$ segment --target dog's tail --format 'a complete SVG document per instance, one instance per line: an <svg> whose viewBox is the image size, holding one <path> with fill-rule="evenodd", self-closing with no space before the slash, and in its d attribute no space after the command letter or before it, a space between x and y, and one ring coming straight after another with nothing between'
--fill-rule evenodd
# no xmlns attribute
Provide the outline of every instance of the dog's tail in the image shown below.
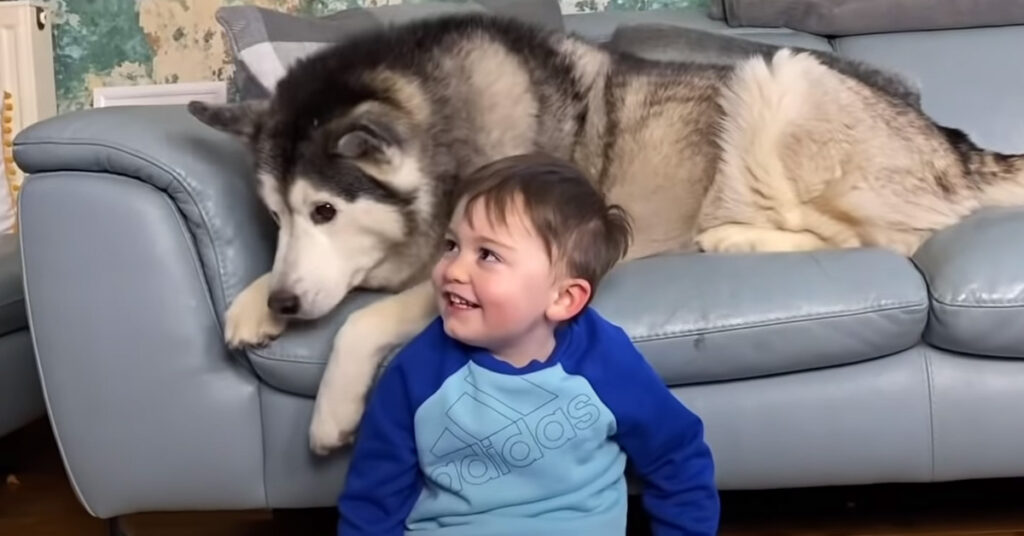
<svg viewBox="0 0 1024 536"><path fill-rule="evenodd" d="M980 148L960 130L944 128L946 137L960 154L965 166L966 178L971 188L977 192L980 205L985 207L1016 206L1024 207L1024 154L1004 154Z"/></svg>

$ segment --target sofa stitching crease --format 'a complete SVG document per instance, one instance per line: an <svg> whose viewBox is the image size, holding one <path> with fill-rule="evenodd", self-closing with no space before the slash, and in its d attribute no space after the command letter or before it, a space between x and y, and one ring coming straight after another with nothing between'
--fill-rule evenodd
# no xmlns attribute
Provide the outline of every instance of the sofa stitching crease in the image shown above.
<svg viewBox="0 0 1024 536"><path fill-rule="evenodd" d="M92 147L114 151L139 160L170 177L172 183L176 183L185 193L199 217L203 226L210 238L210 248L213 254L216 272L218 276L218 285L222 302L227 304L226 291L223 284L225 279L220 254L211 233L212 228L205 214L193 193L184 179L183 175L164 163L144 153L140 153L115 143L80 140L58 140L42 138L35 140L19 142L16 146L83 146ZM155 188L173 197L168 188L162 188L139 177L132 177L138 180L146 182ZM56 169L47 171L71 171L96 172L95 169ZM131 175L105 168L103 171L124 176ZM219 324L221 320L219 313L216 317Z"/></svg>
<svg viewBox="0 0 1024 536"><path fill-rule="evenodd" d="M658 332L630 337L635 342L644 342L675 338L724 333L748 329L753 329L811 322L822 320L828 320L853 317L904 310L910 311L927 310L927 304L916 301L912 302L896 302L884 307L874 307L848 310L829 313L814 313L802 315L782 316L749 323L741 323L694 330L676 330L664 332Z"/></svg>
<svg viewBox="0 0 1024 536"><path fill-rule="evenodd" d="M930 459L931 465L930 469L931 473L930 476L933 481L935 478L935 456L936 436L934 420L934 407L935 403L934 388L934 381L931 368L931 358L927 348L922 349L924 356L924 368L928 385L928 400L929 422L929 429L931 441L930 448Z"/></svg>
<svg viewBox="0 0 1024 536"><path fill-rule="evenodd" d="M908 311L927 310L927 305L919 302L898 302L884 308L877 308L853 310L825 315L798 315L754 323L717 328L701 331L689 331L667 332L663 334L630 337L632 341L636 343L688 337L700 335L725 333L747 329L756 329L791 324L809 323L814 321L861 316L877 313L883 313L904 310ZM256 357L266 360L295 364L314 365L324 366L327 362L319 361L309 361L304 355L278 352L270 354L251 349L249 353Z"/></svg>

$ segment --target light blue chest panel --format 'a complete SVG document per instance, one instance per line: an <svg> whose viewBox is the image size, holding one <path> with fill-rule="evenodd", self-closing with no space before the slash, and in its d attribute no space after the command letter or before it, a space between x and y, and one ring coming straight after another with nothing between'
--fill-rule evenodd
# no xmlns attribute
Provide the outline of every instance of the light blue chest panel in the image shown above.
<svg viewBox="0 0 1024 536"><path fill-rule="evenodd" d="M625 520L626 494L624 475L625 455L611 438L616 432L616 420L584 377L567 374L559 363L524 375L499 374L472 361L445 380L441 387L417 409L414 418L415 436L420 466L425 477L424 488L407 521L408 529L433 534L461 534L457 527L470 524L481 534L513 534L527 530L555 534L563 522L577 529L594 522L598 534L622 534ZM537 527L510 527L508 519L521 519Z"/></svg>

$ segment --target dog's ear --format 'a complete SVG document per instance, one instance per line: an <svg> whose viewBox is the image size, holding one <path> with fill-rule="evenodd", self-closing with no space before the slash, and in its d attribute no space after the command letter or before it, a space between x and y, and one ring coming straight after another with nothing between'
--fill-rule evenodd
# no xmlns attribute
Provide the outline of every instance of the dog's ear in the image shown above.
<svg viewBox="0 0 1024 536"><path fill-rule="evenodd" d="M386 150L394 144L393 136L389 136L386 129L369 123L362 123L341 135L336 143L336 151L338 155L348 159L387 158Z"/></svg>
<svg viewBox="0 0 1024 536"><path fill-rule="evenodd" d="M192 115L205 124L218 130L246 138L252 134L256 126L267 109L268 105L267 100L256 100L239 103L223 104L213 104L200 101L192 101L188 103L187 109Z"/></svg>

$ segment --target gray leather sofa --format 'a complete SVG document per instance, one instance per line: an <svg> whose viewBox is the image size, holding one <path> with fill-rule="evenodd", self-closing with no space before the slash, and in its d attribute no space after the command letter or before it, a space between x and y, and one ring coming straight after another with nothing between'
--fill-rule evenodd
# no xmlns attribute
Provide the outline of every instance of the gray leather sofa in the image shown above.
<svg viewBox="0 0 1024 536"><path fill-rule="evenodd" d="M25 308L21 259L18 235L6 233L0 235L0 438L44 415L44 404Z"/></svg>
<svg viewBox="0 0 1024 536"><path fill-rule="evenodd" d="M257 199L247 156L240 144L192 119L181 106L102 109L64 115L28 128L15 140L18 165L30 173L21 200L27 296L48 407L69 475L82 502L101 518L140 511L309 507L334 505L347 466L346 452L319 459L307 449L307 428L332 331L354 307L376 297L363 292L353 296L333 316L289 332L267 348L249 352L228 352L221 338L225 305L271 264L274 236L272 221ZM872 249L750 256L684 255L643 260L616 269L597 298L596 308L628 330L674 392L704 418L722 490L1024 476L1024 247L1024 210L983 212L935 236L911 259ZM964 129L984 147L1024 153L1024 26L851 36L832 40L784 29L731 28L697 15L667 12L566 15L568 28L604 40L621 23L660 22L719 30L767 42L831 50L901 71L921 84L924 109L942 123Z"/></svg>

